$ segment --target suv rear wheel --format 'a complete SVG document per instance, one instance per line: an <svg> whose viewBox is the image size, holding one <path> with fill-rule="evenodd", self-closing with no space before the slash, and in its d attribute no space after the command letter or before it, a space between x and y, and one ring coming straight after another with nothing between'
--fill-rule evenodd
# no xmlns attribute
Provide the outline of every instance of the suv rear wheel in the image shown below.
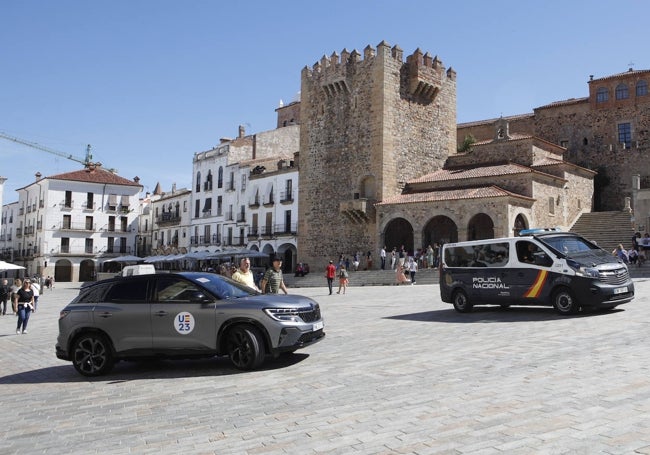
<svg viewBox="0 0 650 455"><path fill-rule="evenodd" d="M114 361L110 346L106 338L102 335L98 333L87 333L81 335L75 339L72 348L72 361L75 368L79 373L85 376L98 376L108 373L114 365Z"/></svg>
<svg viewBox="0 0 650 455"><path fill-rule="evenodd" d="M242 370L251 370L257 368L263 363L265 355L264 342L259 330L250 326L238 325L229 330L226 341L227 345L227 351L230 359L234 366Z"/></svg>

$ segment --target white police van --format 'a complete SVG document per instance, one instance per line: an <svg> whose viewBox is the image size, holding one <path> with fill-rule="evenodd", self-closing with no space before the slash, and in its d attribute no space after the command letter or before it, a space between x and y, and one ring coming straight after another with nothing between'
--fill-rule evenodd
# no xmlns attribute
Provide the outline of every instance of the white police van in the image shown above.
<svg viewBox="0 0 650 455"><path fill-rule="evenodd" d="M441 297L444 302L451 303L458 312L470 312L475 305L498 305L505 307L512 305L535 305L552 306L562 315L576 314L581 308L611 309L634 299L634 287L627 266L615 257L579 235L552 229L531 229L522 231L519 237L501 238L444 244L441 255L440 280Z"/></svg>

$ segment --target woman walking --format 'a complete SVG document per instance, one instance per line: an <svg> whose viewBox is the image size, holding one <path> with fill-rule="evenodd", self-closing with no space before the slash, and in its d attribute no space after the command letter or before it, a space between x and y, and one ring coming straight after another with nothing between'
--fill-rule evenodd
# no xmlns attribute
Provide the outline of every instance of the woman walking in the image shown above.
<svg viewBox="0 0 650 455"><path fill-rule="evenodd" d="M34 294L30 287L31 284L29 279L25 279L22 284L22 286L16 293L15 298L15 302L17 309L18 318L16 334L27 334L27 326L30 314L33 308L34 302Z"/></svg>
<svg viewBox="0 0 650 455"><path fill-rule="evenodd" d="M345 266L341 266L339 270L339 288L337 292L337 294L341 294L341 289L343 289L343 294L347 293L346 292L346 289L349 282L349 276L347 271L346 270Z"/></svg>

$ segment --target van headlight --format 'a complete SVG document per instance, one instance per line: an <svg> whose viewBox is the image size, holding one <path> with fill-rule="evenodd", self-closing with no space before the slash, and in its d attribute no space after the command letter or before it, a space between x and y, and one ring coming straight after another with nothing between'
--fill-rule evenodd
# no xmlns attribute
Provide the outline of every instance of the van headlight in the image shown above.
<svg viewBox="0 0 650 455"><path fill-rule="evenodd" d="M295 309L287 308L264 308L265 313L273 319L278 321L285 322L295 322L297 323L302 321Z"/></svg>
<svg viewBox="0 0 650 455"><path fill-rule="evenodd" d="M587 277L599 279L600 275L598 270L593 268L585 268L581 267L576 270L576 274L579 275Z"/></svg>

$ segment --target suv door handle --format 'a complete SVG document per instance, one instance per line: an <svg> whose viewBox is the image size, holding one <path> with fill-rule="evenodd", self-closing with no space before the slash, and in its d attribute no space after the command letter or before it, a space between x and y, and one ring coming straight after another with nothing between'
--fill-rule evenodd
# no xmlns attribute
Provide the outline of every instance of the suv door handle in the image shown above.
<svg viewBox="0 0 650 455"><path fill-rule="evenodd" d="M112 317L112 313L108 312L103 312L98 315L98 316L102 318L107 318Z"/></svg>
<svg viewBox="0 0 650 455"><path fill-rule="evenodd" d="M155 315L161 317L165 316L169 313L163 310L161 310L157 312L156 311Z"/></svg>

